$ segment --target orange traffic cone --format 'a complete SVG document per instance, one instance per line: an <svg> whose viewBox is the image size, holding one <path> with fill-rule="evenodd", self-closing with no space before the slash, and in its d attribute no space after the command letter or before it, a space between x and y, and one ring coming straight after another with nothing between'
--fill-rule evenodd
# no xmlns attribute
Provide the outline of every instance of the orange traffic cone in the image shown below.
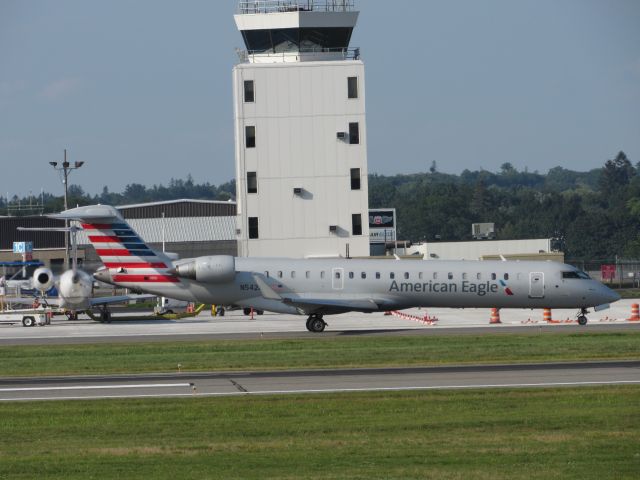
<svg viewBox="0 0 640 480"><path fill-rule="evenodd" d="M495 308L491 308L490 324L501 324L500 316L499 313L499 309Z"/></svg>
<svg viewBox="0 0 640 480"><path fill-rule="evenodd" d="M552 323L552 314L551 309L547 308L544 308L543 311L543 321L548 323Z"/></svg>
<svg viewBox="0 0 640 480"><path fill-rule="evenodd" d="M635 303L631 305L631 317L627 320L630 321L640 321L640 305L636 303Z"/></svg>

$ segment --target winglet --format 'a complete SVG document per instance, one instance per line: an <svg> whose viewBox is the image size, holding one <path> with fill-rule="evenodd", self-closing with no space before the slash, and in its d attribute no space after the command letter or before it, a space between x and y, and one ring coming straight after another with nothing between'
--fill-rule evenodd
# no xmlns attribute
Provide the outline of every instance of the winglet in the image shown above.
<svg viewBox="0 0 640 480"><path fill-rule="evenodd" d="M280 295L273 290L266 282L262 276L262 275L254 273L252 275L258 286L262 295L265 299L282 301L284 299Z"/></svg>

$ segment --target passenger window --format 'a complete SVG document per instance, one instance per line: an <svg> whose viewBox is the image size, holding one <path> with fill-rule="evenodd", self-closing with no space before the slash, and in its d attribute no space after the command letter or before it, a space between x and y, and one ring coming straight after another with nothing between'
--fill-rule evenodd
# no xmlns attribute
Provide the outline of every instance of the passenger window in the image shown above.
<svg viewBox="0 0 640 480"><path fill-rule="evenodd" d="M482 274L481 273L477 273L476 276L477 280L481 280L482 276Z"/></svg>
<svg viewBox="0 0 640 480"><path fill-rule="evenodd" d="M496 280L497 277L495 273L492 273L491 275L491 279L494 280Z"/></svg>
<svg viewBox="0 0 640 480"><path fill-rule="evenodd" d="M453 273L449 272L448 274L448 278L449 280L453 279Z"/></svg>
<svg viewBox="0 0 640 480"><path fill-rule="evenodd" d="M268 271L265 271L264 273L267 278L269 278L269 276L270 276Z"/></svg>
<svg viewBox="0 0 640 480"><path fill-rule="evenodd" d="M320 274L320 278L323 279L325 278L325 271L321 271Z"/></svg>
<svg viewBox="0 0 640 480"><path fill-rule="evenodd" d="M291 271L291 277L292 279L295 278L295 271Z"/></svg>
<svg viewBox="0 0 640 480"><path fill-rule="evenodd" d="M423 274L424 273L420 272L418 273L418 277L420 280L423 279Z"/></svg>
<svg viewBox="0 0 640 480"><path fill-rule="evenodd" d="M404 278L407 279L409 279L409 273L407 272L404 273Z"/></svg>
<svg viewBox="0 0 640 480"><path fill-rule="evenodd" d="M305 276L308 280L310 277L310 271L306 271L305 274Z"/></svg>
<svg viewBox="0 0 640 480"><path fill-rule="evenodd" d="M437 272L433 272L433 278L435 281L438 277L438 276Z"/></svg>
<svg viewBox="0 0 640 480"><path fill-rule="evenodd" d="M366 274L365 272L361 272L361 277L362 279L366 279Z"/></svg>
<svg viewBox="0 0 640 480"><path fill-rule="evenodd" d="M354 274L353 272L349 272L349 278L352 279L354 278Z"/></svg>
<svg viewBox="0 0 640 480"><path fill-rule="evenodd" d="M462 273L462 278L463 280L467 280L467 273L465 272Z"/></svg>
<svg viewBox="0 0 640 480"><path fill-rule="evenodd" d="M505 273L503 277L505 279L503 280L508 280L509 278L509 274L507 273Z"/></svg>
<svg viewBox="0 0 640 480"><path fill-rule="evenodd" d="M283 273L282 271L278 271L277 276L279 277L277 278L281 278L283 277Z"/></svg>
<svg viewBox="0 0 640 480"><path fill-rule="evenodd" d="M392 271L390 274L390 279L394 279L395 277L395 275Z"/></svg>
<svg viewBox="0 0 640 480"><path fill-rule="evenodd" d="M375 279L380 279L381 277L381 276L380 272L376 272L375 277L377 278Z"/></svg>
<svg viewBox="0 0 640 480"><path fill-rule="evenodd" d="M340 279L341 275L339 271L335 271L335 277L336 279Z"/></svg>

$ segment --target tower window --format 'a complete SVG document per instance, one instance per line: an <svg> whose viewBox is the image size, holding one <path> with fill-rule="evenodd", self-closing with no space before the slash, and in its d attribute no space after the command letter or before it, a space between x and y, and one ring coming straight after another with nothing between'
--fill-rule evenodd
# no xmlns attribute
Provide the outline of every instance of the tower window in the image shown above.
<svg viewBox="0 0 640 480"><path fill-rule="evenodd" d="M258 239L259 237L258 224L258 217L250 217L248 218L249 230L248 228L249 234L249 239Z"/></svg>
<svg viewBox="0 0 640 480"><path fill-rule="evenodd" d="M252 80L245 80L244 83L244 99L245 103L253 103L254 101L254 81Z"/></svg>
<svg viewBox="0 0 640 480"><path fill-rule="evenodd" d="M354 236L357 235L362 235L362 223L361 214L352 214L352 233Z"/></svg>
<svg viewBox="0 0 640 480"><path fill-rule="evenodd" d="M353 168L350 170L351 186L351 190L360 190L361 187L360 168Z"/></svg>
<svg viewBox="0 0 640 480"><path fill-rule="evenodd" d="M247 172L247 192L250 193L257 193L257 173L255 172Z"/></svg>
<svg viewBox="0 0 640 480"><path fill-rule="evenodd" d="M351 99L357 99L358 97L358 81L357 77L348 77L348 98Z"/></svg>
<svg viewBox="0 0 640 480"><path fill-rule="evenodd" d="M351 122L353 123L349 123L349 143L352 144L359 144L359 124L356 122Z"/></svg>
<svg viewBox="0 0 640 480"><path fill-rule="evenodd" d="M246 126L245 128L246 148L255 148L256 144L255 134L256 136L255 126Z"/></svg>

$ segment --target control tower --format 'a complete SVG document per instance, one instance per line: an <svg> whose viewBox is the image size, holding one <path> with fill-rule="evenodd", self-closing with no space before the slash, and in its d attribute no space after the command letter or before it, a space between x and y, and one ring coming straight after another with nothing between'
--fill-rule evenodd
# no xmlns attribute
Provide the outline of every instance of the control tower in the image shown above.
<svg viewBox="0 0 640 480"><path fill-rule="evenodd" d="M364 66L358 49L348 46L358 17L352 1L310 1L241 1L235 19L247 50L239 52L240 62L233 68L236 169L238 250L241 256L275 256L298 257L321 256L369 256L368 201Z"/></svg>

